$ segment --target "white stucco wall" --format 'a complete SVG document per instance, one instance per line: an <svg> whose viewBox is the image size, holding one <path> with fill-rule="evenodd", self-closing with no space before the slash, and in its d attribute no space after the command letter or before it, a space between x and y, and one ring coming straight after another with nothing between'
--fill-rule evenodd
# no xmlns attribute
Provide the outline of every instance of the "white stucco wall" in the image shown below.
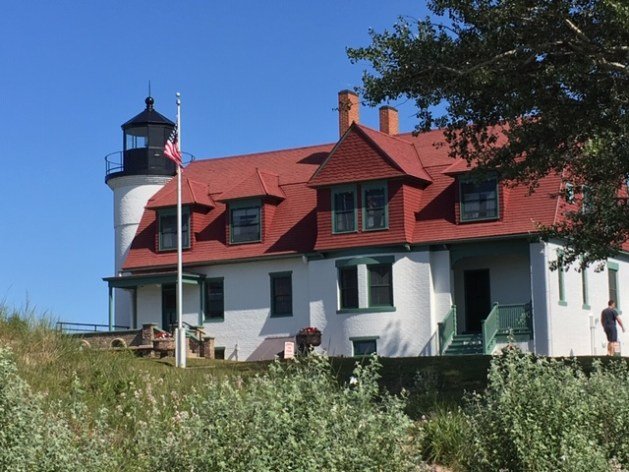
<svg viewBox="0 0 629 472"><path fill-rule="evenodd" d="M132 241L135 235L146 205L149 199L172 178L167 176L154 176L138 175L136 176L123 176L110 179L106 184L113 190L114 198L113 212L115 243L114 254L114 274L119 274L130 247ZM132 326L132 317L133 301L132 294L127 290L115 289L115 324Z"/></svg>
<svg viewBox="0 0 629 472"><path fill-rule="evenodd" d="M225 319L204 323L206 334L215 338L215 346L225 348L225 357L240 360L246 360L265 338L294 336L299 329L310 326L309 312L308 267L301 257L296 258L221 265L202 268L196 272L204 273L207 277L222 277L224 282ZM292 272L292 285L293 315L286 317L270 317L270 272Z"/></svg>
<svg viewBox="0 0 629 472"><path fill-rule="evenodd" d="M600 313L607 305L609 297L608 272L607 266L601 271L596 272L596 267L588 267L587 272L587 282L589 298L589 307L583 305L582 274L576 270L576 266L569 267L564 273L565 298L561 303L559 296L559 275L557 271L551 271L546 263L546 276L548 280L548 302L551 327L551 354L555 356L584 355L601 355L606 353L606 338L600 323ZM623 257L609 259L618 265L618 285L620 310L627 312L625 305L629 308L629 299L626 299L626 287L629 287L629 263ZM555 260L557 251L561 246L555 243L548 243L546 249L546 256L547 262ZM619 329L619 340L622 347L622 355L629 355L629 334L623 334ZM594 322L594 330L590 329Z"/></svg>
<svg viewBox="0 0 629 472"><path fill-rule="evenodd" d="M353 259L353 257L343 257L309 261L310 281L310 295L311 323L323 330L322 348L332 356L353 356L352 338L377 338L378 354L382 356L416 356L422 352L426 354L431 353L431 343L435 322L431 318L431 307L432 293L430 271L430 256L428 251L415 252L371 254L366 257L394 256L395 260L392 267L394 311L380 311L353 313L337 313L338 301L338 287L336 261L340 259ZM366 266L358 265L359 307L368 306L366 287Z"/></svg>

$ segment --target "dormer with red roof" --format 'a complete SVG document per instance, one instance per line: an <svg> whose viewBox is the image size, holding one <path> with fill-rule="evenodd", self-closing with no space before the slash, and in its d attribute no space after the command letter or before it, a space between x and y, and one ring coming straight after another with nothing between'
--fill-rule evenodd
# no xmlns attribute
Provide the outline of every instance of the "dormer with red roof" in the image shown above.
<svg viewBox="0 0 629 472"><path fill-rule="evenodd" d="M376 131L354 122L345 133L324 162L309 181L309 186L317 189L317 237L316 250L323 250L359 246L410 243L414 228L414 212L421 198L422 190L433 181L425 170L413 144L385 133Z"/></svg>
<svg viewBox="0 0 629 472"><path fill-rule="evenodd" d="M151 198L146 205L146 210L152 210L156 211L157 230L155 234L155 247L157 251L173 251L177 249L176 238L177 225L176 220L177 188L176 190L176 180L172 180ZM195 224L198 219L195 215L205 214L216 206L210 195L207 184L186 177L182 177L182 249L189 249L193 246L196 234L202 229Z"/></svg>
<svg viewBox="0 0 629 472"><path fill-rule="evenodd" d="M273 220L276 208L286 197L279 185L279 175L256 168L240 182L223 193L218 200L227 206L228 215L226 229L226 240L231 244L255 243L264 241L265 235L269 233Z"/></svg>

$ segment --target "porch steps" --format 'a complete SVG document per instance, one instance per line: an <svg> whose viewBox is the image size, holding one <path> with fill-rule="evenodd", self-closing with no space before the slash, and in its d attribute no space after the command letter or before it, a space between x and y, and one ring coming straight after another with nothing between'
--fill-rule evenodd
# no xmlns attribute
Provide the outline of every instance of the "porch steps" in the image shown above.
<svg viewBox="0 0 629 472"><path fill-rule="evenodd" d="M483 354L483 347L482 334L478 333L472 334L459 334L454 336L453 340L446 350L444 355L466 355Z"/></svg>

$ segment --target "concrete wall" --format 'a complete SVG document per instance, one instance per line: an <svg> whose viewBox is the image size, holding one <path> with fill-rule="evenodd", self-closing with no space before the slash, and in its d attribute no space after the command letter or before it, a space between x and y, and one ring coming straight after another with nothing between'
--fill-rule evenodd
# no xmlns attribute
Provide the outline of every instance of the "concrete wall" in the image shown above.
<svg viewBox="0 0 629 472"><path fill-rule="evenodd" d="M215 320L204 324L206 334L215 338L215 346L225 348L225 357L240 360L246 360L265 338L294 336L299 329L310 326L309 308L308 267L301 257L295 258L247 263L218 265L204 268L196 271L203 273L208 277L222 277L224 281L224 291L225 313L224 320ZM270 272L292 272L293 315L285 317L270 317ZM186 314L191 314L187 309Z"/></svg>
<svg viewBox="0 0 629 472"><path fill-rule="evenodd" d="M333 356L353 356L353 346L351 338L377 338L378 354L382 356L416 356L422 352L431 353L431 342L434 332L435 321L431 319L432 292L430 270L430 253L426 251L408 253L385 253L370 255L368 257L394 256L395 260L392 267L394 311L374 311L355 313L337 313L338 303L338 287L336 261L353 257L342 257L333 259L315 260L309 262L310 280L310 304L312 325L323 329L322 348ZM367 291L366 266L358 265L359 307L367 307Z"/></svg>
<svg viewBox="0 0 629 472"><path fill-rule="evenodd" d="M551 354L555 356L582 355L600 355L606 353L606 338L600 323L600 313L607 305L609 297L608 272L607 266L598 272L596 267L590 267L586 269L587 284L589 297L589 306L583 304L582 274L578 271L576 265L569 267L564 273L565 298L562 302L559 297L559 271L550 271L547 263L545 268L548 281L548 297L549 317L551 328ZM620 311L629 312L629 300L626 290L629 285L629 262L620 256L609 260L618 264L618 286ZM562 246L550 242L546 247L546 262L556 260L557 251ZM629 355L629 334L619 332L619 340L623 349L623 355ZM629 317L625 317L629 322Z"/></svg>

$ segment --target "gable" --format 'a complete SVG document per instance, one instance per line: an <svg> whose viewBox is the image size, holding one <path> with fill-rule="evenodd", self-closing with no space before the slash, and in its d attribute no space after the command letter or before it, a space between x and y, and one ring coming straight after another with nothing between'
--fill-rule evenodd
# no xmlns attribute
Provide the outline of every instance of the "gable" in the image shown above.
<svg viewBox="0 0 629 472"><path fill-rule="evenodd" d="M407 175L397 166L376 146L362 134L356 131L356 127L352 127L335 148L309 182L310 186L334 185L344 183L399 177Z"/></svg>

